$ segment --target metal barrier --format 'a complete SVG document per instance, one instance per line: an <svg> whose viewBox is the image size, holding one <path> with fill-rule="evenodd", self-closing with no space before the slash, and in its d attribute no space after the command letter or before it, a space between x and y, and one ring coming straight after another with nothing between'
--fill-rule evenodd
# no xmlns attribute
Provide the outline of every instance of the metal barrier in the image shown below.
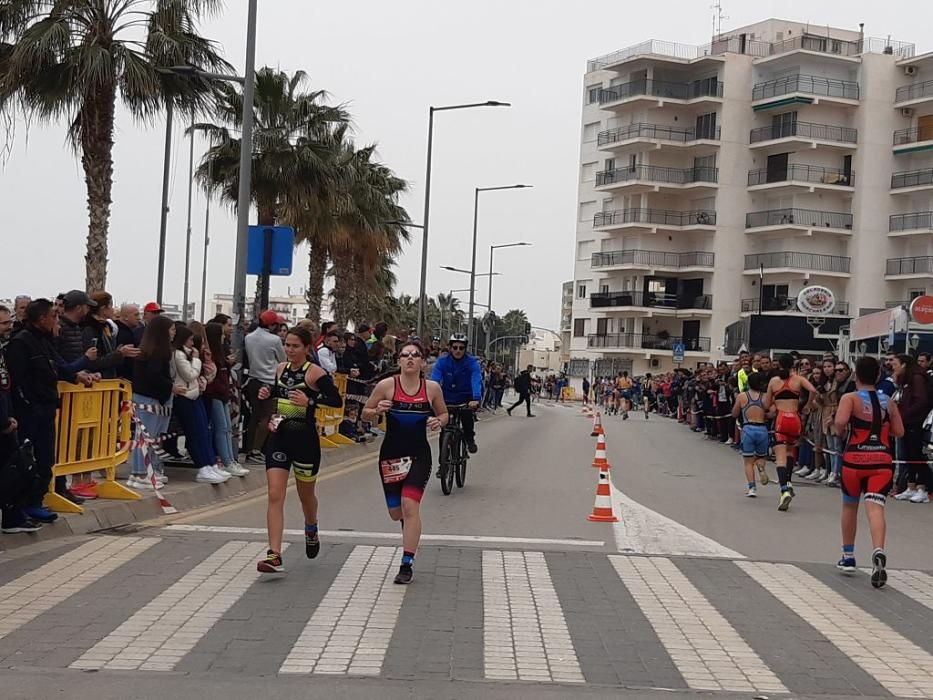
<svg viewBox="0 0 933 700"><path fill-rule="evenodd" d="M320 406L316 408L315 413L316 420L320 433L320 443L322 448L336 448L342 445L355 444L354 441L339 432L339 427L344 418L344 410L347 392L347 374L336 374L332 376L335 385L343 401L343 405L339 408Z"/></svg>
<svg viewBox="0 0 933 700"><path fill-rule="evenodd" d="M125 500L139 500L141 495L116 481L116 468L128 460L132 431L132 420L129 408L132 398L132 390L129 383L121 380L105 380L88 387L61 382L57 385L61 403L56 418L56 461L44 504L54 512L83 513L82 508L54 492L54 477L101 471L105 476L97 487L98 498Z"/></svg>

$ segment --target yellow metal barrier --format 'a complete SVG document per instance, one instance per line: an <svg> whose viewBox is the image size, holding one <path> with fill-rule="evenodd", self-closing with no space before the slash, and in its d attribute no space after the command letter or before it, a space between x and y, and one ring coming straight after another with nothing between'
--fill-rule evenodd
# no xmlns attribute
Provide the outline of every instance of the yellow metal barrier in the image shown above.
<svg viewBox="0 0 933 700"><path fill-rule="evenodd" d="M561 390L561 400L566 401L574 401L576 398L575 388L571 387L563 387Z"/></svg>
<svg viewBox="0 0 933 700"><path fill-rule="evenodd" d="M354 441L339 433L339 427L344 418L344 406L339 408L320 406L315 410L316 421L320 431L320 443L323 448L336 448L342 445L354 444ZM332 379L345 405L347 390L347 374L334 374Z"/></svg>
<svg viewBox="0 0 933 700"><path fill-rule="evenodd" d="M97 484L97 493L100 498L127 500L139 500L141 495L116 481L116 467L127 461L129 454L128 444L132 438L132 424L131 413L122 409L129 406L132 399L131 384L121 380L105 380L88 387L60 382L58 388L61 401L56 421L56 462L53 468L53 477L44 500L46 506L55 512L82 513L82 508L54 492L54 477L102 471L105 479Z"/></svg>

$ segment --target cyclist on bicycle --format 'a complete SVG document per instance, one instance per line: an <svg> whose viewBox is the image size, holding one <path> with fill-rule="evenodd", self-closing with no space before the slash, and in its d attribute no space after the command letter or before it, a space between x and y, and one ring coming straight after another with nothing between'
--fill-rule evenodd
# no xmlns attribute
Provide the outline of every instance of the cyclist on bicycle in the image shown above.
<svg viewBox="0 0 933 700"><path fill-rule="evenodd" d="M433 368L430 379L441 385L445 402L447 405L468 404L471 410L478 409L482 396L482 372L478 360L467 352L467 336L461 333L453 333L449 339L449 352L438 359ZM463 411L460 416L463 435L470 453L475 454L478 450L475 438L475 419L472 411Z"/></svg>

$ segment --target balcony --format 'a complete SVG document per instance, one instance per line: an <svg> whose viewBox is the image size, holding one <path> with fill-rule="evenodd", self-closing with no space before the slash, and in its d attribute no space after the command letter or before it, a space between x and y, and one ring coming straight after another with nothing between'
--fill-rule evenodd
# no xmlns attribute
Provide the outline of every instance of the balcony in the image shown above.
<svg viewBox="0 0 933 700"><path fill-rule="evenodd" d="M896 172L891 176L891 194L906 194L914 192L933 189L933 168Z"/></svg>
<svg viewBox="0 0 933 700"><path fill-rule="evenodd" d="M933 102L933 80L930 80L901 87L896 90L895 101L895 107L900 108L920 105L929 102Z"/></svg>
<svg viewBox="0 0 933 700"><path fill-rule="evenodd" d="M758 83L753 86L752 98L754 111L760 111L795 104L817 104L823 101L846 105L857 106L860 98L860 91L858 82L826 78L819 76L796 74Z"/></svg>
<svg viewBox="0 0 933 700"><path fill-rule="evenodd" d="M680 253L672 252L637 250L621 250L595 253L591 257L591 267L595 269L635 269L665 271L693 271L699 268L712 268L714 264L714 253L701 251Z"/></svg>
<svg viewBox="0 0 933 700"><path fill-rule="evenodd" d="M744 266L744 275L757 275L762 265L764 270L773 274L790 273L802 273L807 279L811 275L845 277L849 276L851 259L847 257L821 254L782 251L778 252L745 255Z"/></svg>
<svg viewBox="0 0 933 700"><path fill-rule="evenodd" d="M916 212L894 215L889 216L889 236L893 237L923 234L927 234L933 232L933 211L927 211L923 212Z"/></svg>
<svg viewBox="0 0 933 700"><path fill-rule="evenodd" d="M933 128L926 126L898 130L894 132L893 139L893 153L897 155L933 150Z"/></svg>
<svg viewBox="0 0 933 700"><path fill-rule="evenodd" d="M827 233L839 235L852 235L853 217L850 213L791 208L784 208L747 213L745 226L748 233L793 233L800 235L812 236L816 233Z"/></svg>
<svg viewBox="0 0 933 700"><path fill-rule="evenodd" d="M677 344L683 344L686 352L695 352L708 353L711 345L709 337L694 337L664 336L634 333L615 333L613 334L592 334L587 337L588 348L620 349L673 351L673 346Z"/></svg>
<svg viewBox="0 0 933 700"><path fill-rule="evenodd" d="M590 308L609 308L632 307L666 310L703 310L710 311L712 307L712 296L708 294L693 296L668 294L661 292L645 292L635 290L631 291L601 292L590 294Z"/></svg>
<svg viewBox="0 0 933 700"><path fill-rule="evenodd" d="M888 259L886 262L885 279L889 280L929 278L933 277L933 257L929 256L924 256L920 257L912 257Z"/></svg>
<svg viewBox="0 0 933 700"><path fill-rule="evenodd" d="M820 146L839 148L846 150L854 149L857 142L857 129L842 126L795 121L789 123L772 125L751 129L749 142L751 148L765 148L772 146L799 143L811 148L816 148Z"/></svg>
<svg viewBox="0 0 933 700"><path fill-rule="evenodd" d="M718 168L710 167L697 167L684 169L640 164L607 171L601 171L596 173L596 188L606 190L621 190L638 191L670 189L678 190L687 189L716 188L718 180Z"/></svg>
<svg viewBox="0 0 933 700"><path fill-rule="evenodd" d="M797 191L813 193L817 189L836 191L852 191L854 187L854 173L843 169L801 164L790 164L785 167L775 168L764 168L748 171L747 185L750 190L780 190Z"/></svg>
<svg viewBox="0 0 933 700"><path fill-rule="evenodd" d="M714 232L717 218L714 210L683 211L643 208L629 208L611 211L599 212L594 216L593 226L597 229L609 232L623 230L636 230L654 233L660 230L685 231L705 231Z"/></svg>
<svg viewBox="0 0 933 700"><path fill-rule="evenodd" d="M764 313L783 313L800 314L807 315L798 307L796 298L778 297L766 297L764 300ZM746 314L750 313L755 314L759 313L759 309L760 303L758 298L749 298L741 300L741 313ZM848 316L849 312L849 302L837 300L832 312L828 315L841 316Z"/></svg>
<svg viewBox="0 0 933 700"><path fill-rule="evenodd" d="M633 101L646 101L659 108L670 101L682 104L689 104L721 101L723 93L723 84L715 79L681 83L643 78L627 83L616 85L600 90L599 103L605 110L623 106Z"/></svg>
<svg viewBox="0 0 933 700"><path fill-rule="evenodd" d="M619 150L631 145L653 144L657 148L664 146L670 146L682 149L687 149L702 145L710 145L717 146L720 138L720 127L703 129L698 132L693 128L682 128L644 123L637 123L600 132L597 139L598 147L603 150L614 151Z"/></svg>

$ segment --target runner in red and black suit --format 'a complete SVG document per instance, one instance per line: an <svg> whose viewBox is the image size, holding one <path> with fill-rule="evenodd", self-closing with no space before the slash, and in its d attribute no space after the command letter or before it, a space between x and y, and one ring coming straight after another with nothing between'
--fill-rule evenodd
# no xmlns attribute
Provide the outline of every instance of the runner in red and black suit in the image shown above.
<svg viewBox="0 0 933 700"><path fill-rule="evenodd" d="M836 413L835 424L838 434L843 435L848 429L848 438L843 452L841 485L843 500L841 523L843 556L836 565L842 572L851 573L857 571L854 550L860 496L864 494L866 509L873 546L871 582L876 589L885 585L887 579L885 546L886 526L884 506L893 481L892 438L904 436L904 426L896 404L885 395L875 390L880 373L880 365L874 357L862 357L856 364L856 392L844 395L841 399Z"/></svg>
<svg viewBox="0 0 933 700"><path fill-rule="evenodd" d="M768 384L767 391L764 403L772 415L776 414L775 427L775 455L776 467L781 490L778 509L786 512L795 494L790 481L790 471L787 466L788 450L796 447L802 432L802 423L798 412L801 390L805 389L810 397L803 409L807 413L817 393L811 382L793 371L794 357L786 353L778 359L779 368L777 376L773 377Z"/></svg>
<svg viewBox="0 0 933 700"><path fill-rule="evenodd" d="M363 420L375 420L382 415L387 415L386 429L379 455L379 470L389 514L392 520L402 522L403 556L399 572L394 582L398 584L409 584L413 575L412 566L421 535L420 503L430 476L432 456L426 430L438 431L447 423L448 413L440 385L436 382L422 378L425 353L420 344L406 341L398 354L401 375L381 380L373 390L363 410Z"/></svg>

